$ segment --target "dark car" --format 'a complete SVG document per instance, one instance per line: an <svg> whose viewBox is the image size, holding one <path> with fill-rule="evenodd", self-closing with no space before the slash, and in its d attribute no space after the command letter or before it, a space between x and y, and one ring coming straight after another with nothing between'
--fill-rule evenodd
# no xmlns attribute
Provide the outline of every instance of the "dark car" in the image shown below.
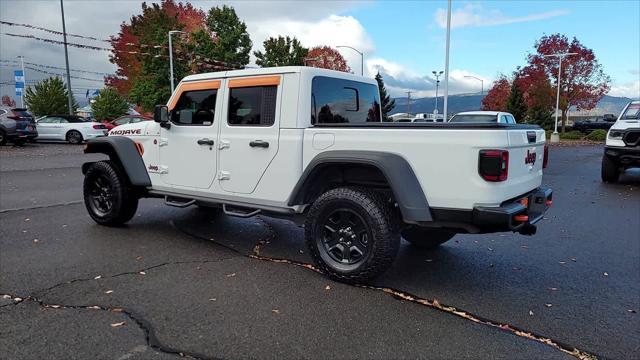
<svg viewBox="0 0 640 360"><path fill-rule="evenodd" d="M150 121L154 119L143 115L125 115L110 121L103 121L102 123L106 126L108 130L110 130L117 126L131 123L135 123L143 121Z"/></svg>
<svg viewBox="0 0 640 360"><path fill-rule="evenodd" d="M612 115L608 114L601 118L593 118L589 119L581 120L574 122L573 129L579 131L583 133L588 133L594 130L600 129L607 130L614 124L616 120L615 116L610 116Z"/></svg>
<svg viewBox="0 0 640 360"><path fill-rule="evenodd" d="M10 141L17 145L22 145L27 142L33 142L38 135L33 116L25 108L14 108L2 107L0 110L0 145L3 145Z"/></svg>

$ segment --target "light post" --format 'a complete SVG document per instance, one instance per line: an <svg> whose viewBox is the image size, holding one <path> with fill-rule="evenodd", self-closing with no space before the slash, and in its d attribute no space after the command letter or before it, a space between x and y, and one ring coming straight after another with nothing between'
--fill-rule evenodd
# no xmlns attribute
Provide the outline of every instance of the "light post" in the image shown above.
<svg viewBox="0 0 640 360"><path fill-rule="evenodd" d="M182 31L172 30L173 31L169 31L168 35L169 43L169 50L170 70L170 75L171 91L173 94L174 90L174 82L173 61L172 40L172 35L175 34L186 34L186 33Z"/></svg>
<svg viewBox="0 0 640 360"><path fill-rule="evenodd" d="M363 76L364 60L364 53L350 46L342 45L339 46L336 46L336 48L349 48L361 55L361 76Z"/></svg>
<svg viewBox="0 0 640 360"><path fill-rule="evenodd" d="M63 0L60 0L61 12L63 31L64 50L65 54L66 70L67 85L68 99L68 109L69 115L73 115L73 105L71 85L70 79L69 58L68 59L67 40L66 29L64 11Z"/></svg>
<svg viewBox="0 0 640 360"><path fill-rule="evenodd" d="M438 71L440 72L434 71L432 71L433 74L436 78L436 87L435 102L434 117L434 121L437 121L438 107L438 94L439 82L440 82L439 78L443 73L443 71Z"/></svg>
<svg viewBox="0 0 640 360"><path fill-rule="evenodd" d="M562 59L567 56L576 55L578 53L556 53L554 54L544 55L544 57L556 57L559 59L559 63L557 83L557 94L555 114L555 120L554 131L549 139L553 143L558 143L560 139L559 140L559 135L557 130L558 124L559 99L560 93L561 75Z"/></svg>
<svg viewBox="0 0 640 360"><path fill-rule="evenodd" d="M469 78L477 80L481 82L481 91L480 95L482 96L484 91L483 83L483 79L474 76L468 75L467 75L463 77L465 78Z"/></svg>
<svg viewBox="0 0 640 360"><path fill-rule="evenodd" d="M446 41L445 69L444 88L445 93L444 98L443 121L446 122L448 121L448 94L449 72L449 61L450 43L451 21L451 13L452 1L448 0L447 20Z"/></svg>

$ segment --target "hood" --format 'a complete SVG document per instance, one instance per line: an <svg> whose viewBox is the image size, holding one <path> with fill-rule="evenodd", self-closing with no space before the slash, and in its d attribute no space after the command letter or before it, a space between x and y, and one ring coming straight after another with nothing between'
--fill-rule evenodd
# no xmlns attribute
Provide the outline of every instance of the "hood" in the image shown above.
<svg viewBox="0 0 640 360"><path fill-rule="evenodd" d="M640 120L617 120L611 128L613 130L619 130L636 129L640 129Z"/></svg>

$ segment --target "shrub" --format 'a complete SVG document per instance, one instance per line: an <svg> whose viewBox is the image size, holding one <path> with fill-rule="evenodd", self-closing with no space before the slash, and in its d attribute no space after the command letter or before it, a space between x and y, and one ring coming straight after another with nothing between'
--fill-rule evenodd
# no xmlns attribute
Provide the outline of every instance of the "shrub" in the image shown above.
<svg viewBox="0 0 640 360"><path fill-rule="evenodd" d="M563 134L561 133L560 135L561 139L574 140L579 140L584 138L584 134L581 133L581 132L574 130L572 131L570 131Z"/></svg>
<svg viewBox="0 0 640 360"><path fill-rule="evenodd" d="M605 141L608 132L602 129L598 129L593 131L586 136L586 139L593 141Z"/></svg>

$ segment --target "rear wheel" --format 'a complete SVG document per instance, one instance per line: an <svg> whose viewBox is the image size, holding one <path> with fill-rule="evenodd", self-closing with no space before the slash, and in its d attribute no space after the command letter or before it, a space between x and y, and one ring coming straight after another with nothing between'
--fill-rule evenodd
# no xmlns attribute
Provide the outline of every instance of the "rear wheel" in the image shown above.
<svg viewBox="0 0 640 360"><path fill-rule="evenodd" d="M5 131L0 129L0 146L5 145L7 142L7 138L6 133Z"/></svg>
<svg viewBox="0 0 640 360"><path fill-rule="evenodd" d="M109 226L117 226L122 225L131 219L135 214L138 204L138 198L131 187L127 185L127 181L110 161L101 161L91 164L86 172L83 187L85 205L92 219L99 224Z"/></svg>
<svg viewBox="0 0 640 360"><path fill-rule="evenodd" d="M82 134L78 131L74 130L72 130L68 132L66 136L66 140L71 144L80 144L83 142L83 138Z"/></svg>
<svg viewBox="0 0 640 360"><path fill-rule="evenodd" d="M604 155L602 160L601 173L601 177L603 182L617 182L620 174L618 167L613 160L611 160L608 156Z"/></svg>
<svg viewBox="0 0 640 360"><path fill-rule="evenodd" d="M446 242L455 236L455 234L457 233L441 229L420 227L418 226L410 225L403 229L401 233L402 237L412 245L420 248L429 249L433 249Z"/></svg>
<svg viewBox="0 0 640 360"><path fill-rule="evenodd" d="M384 272L392 263L398 251L400 238L397 229L396 219L389 204L377 193L362 188L344 187L330 190L323 194L312 204L305 221L305 240L312 257L321 270L335 280L346 282L363 282L371 279Z"/></svg>

